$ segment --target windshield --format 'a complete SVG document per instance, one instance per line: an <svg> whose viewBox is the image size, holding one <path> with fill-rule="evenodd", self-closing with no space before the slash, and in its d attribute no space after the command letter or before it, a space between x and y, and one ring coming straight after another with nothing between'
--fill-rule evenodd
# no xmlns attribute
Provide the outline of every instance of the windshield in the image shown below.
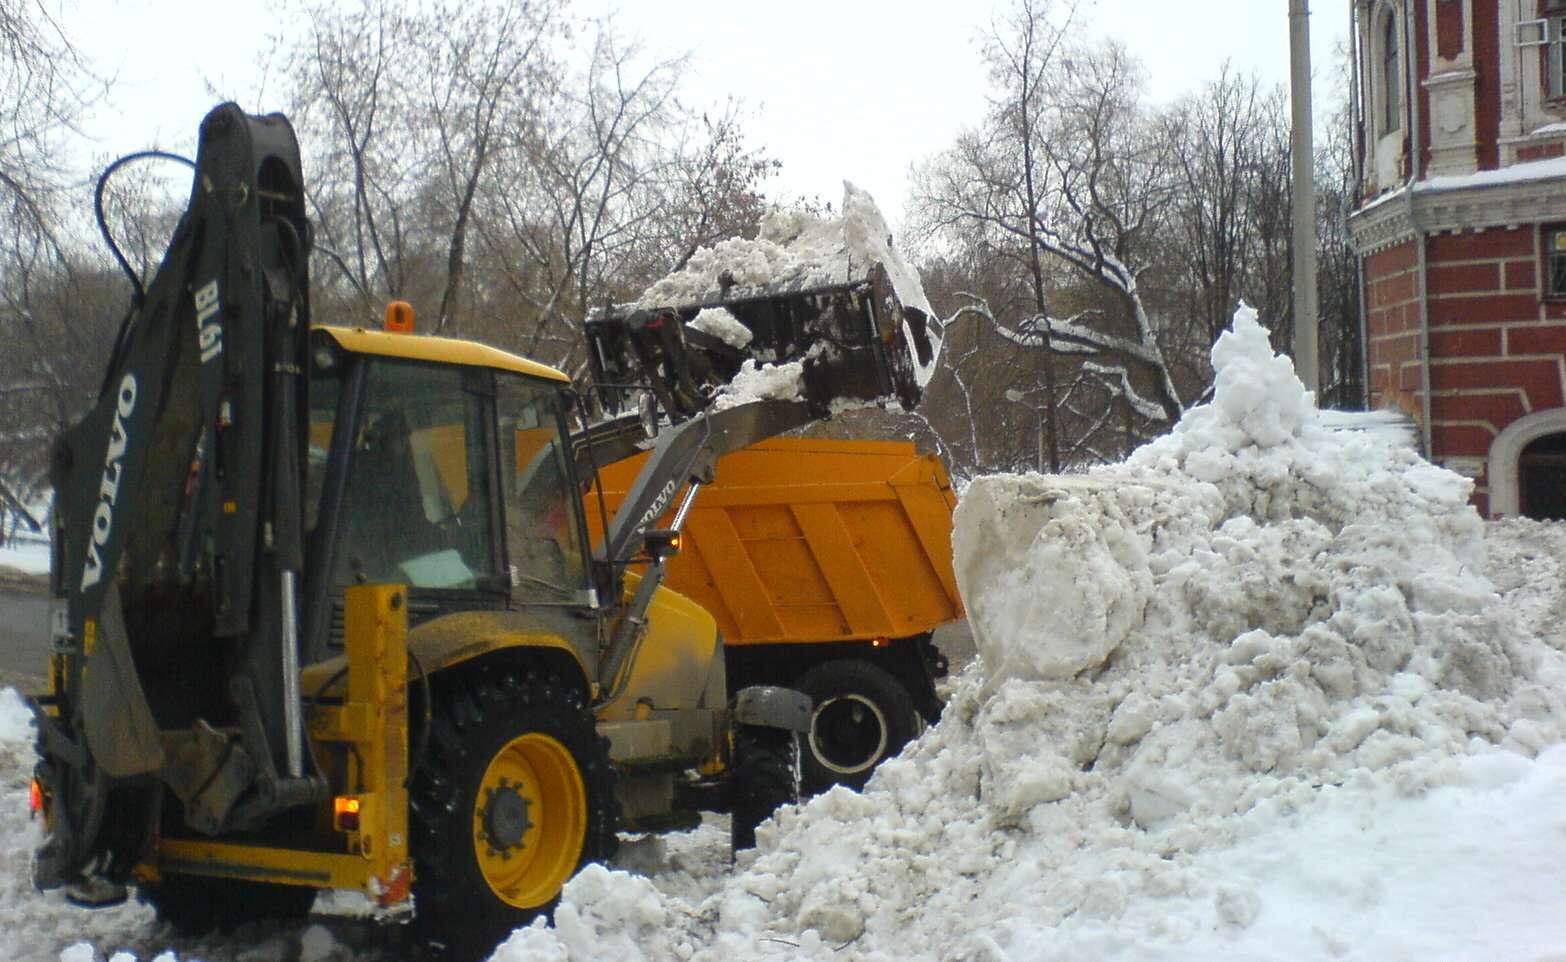
<svg viewBox="0 0 1566 962"><path fill-rule="evenodd" d="M339 585L400 581L420 589L500 587L500 561L492 533L493 505L485 456L487 409L484 394L467 390L464 369L378 358L368 361L359 426L350 453L338 543L333 560L333 583ZM317 446L317 433L329 443L331 427L316 428L317 407L312 403L312 454Z"/></svg>
<svg viewBox="0 0 1566 962"><path fill-rule="evenodd" d="M497 379L497 414L507 555L515 598L526 602L579 604L588 601L590 581L581 525L581 501L567 459L568 444L563 439L559 388L553 385L504 374Z"/></svg>

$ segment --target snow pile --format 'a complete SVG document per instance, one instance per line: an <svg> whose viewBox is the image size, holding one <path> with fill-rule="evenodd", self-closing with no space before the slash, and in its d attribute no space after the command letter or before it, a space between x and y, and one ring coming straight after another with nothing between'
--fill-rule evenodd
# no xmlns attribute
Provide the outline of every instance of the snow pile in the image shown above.
<svg viewBox="0 0 1566 962"><path fill-rule="evenodd" d="M1566 855L1566 749L1546 747L1562 740L1566 678L1561 643L1560 543L1509 549L1541 576L1498 585L1484 578L1483 524L1465 502L1469 483L1373 435L1332 433L1319 426L1311 400L1247 312L1215 349L1216 398L1116 468L1074 478L1004 476L975 480L957 511L956 564L982 662L961 678L940 724L879 770L862 795L838 788L762 827L760 848L725 885L700 900L663 893L648 879L594 869L568 885L555 927L518 931L496 960L808 959L1327 958L1539 958L1566 941L1566 894L1540 883Z"/></svg>
<svg viewBox="0 0 1566 962"><path fill-rule="evenodd" d="M775 212L764 218L757 239L732 238L697 250L681 270L662 279L644 291L635 306L646 309L696 303L733 284L736 288L793 286L799 288L845 283L866 278L872 264L881 264L896 295L904 307L932 319L936 317L916 271L891 244L891 232L870 194L845 181L841 215L822 219L799 211ZM692 325L739 348L749 341L749 331L738 344L728 323L703 311ZM940 348L939 339L929 330L933 351L930 364L921 364L916 355L911 357L917 383L923 388L932 376Z"/></svg>

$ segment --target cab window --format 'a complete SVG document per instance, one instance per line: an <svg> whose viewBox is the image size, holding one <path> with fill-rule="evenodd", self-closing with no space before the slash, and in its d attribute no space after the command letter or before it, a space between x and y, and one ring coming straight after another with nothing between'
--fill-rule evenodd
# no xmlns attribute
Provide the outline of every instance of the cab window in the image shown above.
<svg viewBox="0 0 1566 962"><path fill-rule="evenodd" d="M554 384L503 374L497 383L497 418L506 550L513 600L528 603L557 604L584 604L589 599L589 568L583 544L580 496L572 479L564 433L559 390Z"/></svg>
<svg viewBox="0 0 1566 962"><path fill-rule="evenodd" d="M486 395L467 388L472 371L379 358L368 362L359 426L351 450L334 570L335 584L398 582L425 589L502 588L498 551L491 534L493 513L486 466Z"/></svg>

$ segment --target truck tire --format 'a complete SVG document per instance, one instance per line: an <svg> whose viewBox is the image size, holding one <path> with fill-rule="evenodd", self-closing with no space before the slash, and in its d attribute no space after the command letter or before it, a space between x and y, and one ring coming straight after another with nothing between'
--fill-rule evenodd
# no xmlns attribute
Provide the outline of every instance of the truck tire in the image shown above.
<svg viewBox="0 0 1566 962"><path fill-rule="evenodd" d="M437 690L428 744L410 789L411 854L414 862L415 940L426 953L460 962L485 958L511 930L552 909L565 882L586 862L610 858L616 850L618 811L607 741L598 736L593 717L577 691L538 673L489 675L471 672Z"/></svg>
<svg viewBox="0 0 1566 962"><path fill-rule="evenodd" d="M753 726L742 726L735 732L733 757L730 772L731 854L754 847L756 827L782 805L799 801L799 739L793 732Z"/></svg>
<svg viewBox="0 0 1566 962"><path fill-rule="evenodd" d="M188 937L205 935L214 931L228 932L248 922L298 922L307 918L317 894L316 888L230 879L166 874L159 882L142 884L138 889L138 898L152 907L159 922L168 925L178 935Z"/></svg>
<svg viewBox="0 0 1566 962"><path fill-rule="evenodd" d="M836 783L857 789L863 786L878 763L899 753L905 744L917 734L918 716L911 694L892 674L872 663L858 659L842 659L821 663L803 673L793 686L811 697L814 706L803 759L804 781L809 790L818 791Z"/></svg>

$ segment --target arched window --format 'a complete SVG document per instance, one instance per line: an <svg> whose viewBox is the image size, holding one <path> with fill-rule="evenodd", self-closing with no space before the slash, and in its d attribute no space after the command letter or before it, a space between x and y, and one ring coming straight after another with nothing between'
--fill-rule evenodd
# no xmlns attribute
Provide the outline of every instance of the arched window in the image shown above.
<svg viewBox="0 0 1566 962"><path fill-rule="evenodd" d="M1399 51L1397 21L1395 14L1389 10L1384 19L1381 34L1381 72L1383 97L1382 110L1382 132L1387 133L1400 129L1401 109Z"/></svg>
<svg viewBox="0 0 1566 962"><path fill-rule="evenodd" d="M1550 506L1551 490L1559 485L1562 477L1561 456L1566 450L1566 408L1551 408L1524 416L1507 426L1491 444L1487 466L1487 483L1489 491L1489 512L1492 517L1509 517L1521 514L1532 517L1549 516L1555 509Z"/></svg>
<svg viewBox="0 0 1566 962"><path fill-rule="evenodd" d="M1520 515L1539 520L1566 520L1566 434L1554 433L1535 439L1524 448L1518 459L1518 510Z"/></svg>

